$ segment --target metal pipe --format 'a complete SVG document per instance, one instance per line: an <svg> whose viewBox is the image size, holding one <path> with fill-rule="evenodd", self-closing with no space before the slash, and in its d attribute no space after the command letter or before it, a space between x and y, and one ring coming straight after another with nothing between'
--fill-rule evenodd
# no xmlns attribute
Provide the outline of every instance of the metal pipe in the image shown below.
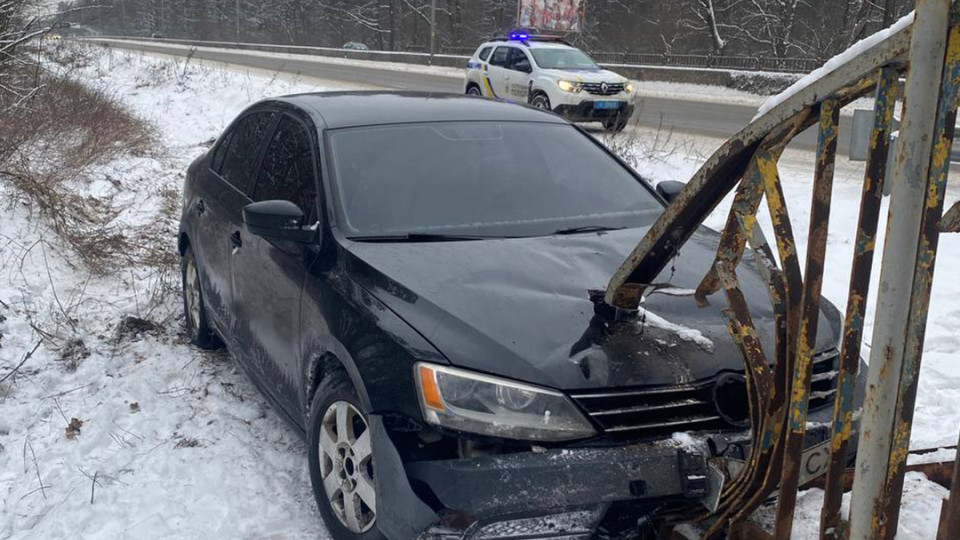
<svg viewBox="0 0 960 540"><path fill-rule="evenodd" d="M957 488L958 493L953 493L954 488L960 485L960 460L955 460L951 477L951 491L947 499L943 499L937 536L937 540L951 540L960 536L960 488Z"/></svg>
<svg viewBox="0 0 960 540"><path fill-rule="evenodd" d="M803 276L800 316L795 348L791 353L796 355L788 416L783 465L774 534L778 540L789 540L793 524L799 480L812 373L812 360L815 352L825 260L837 144L837 136L840 112L840 104L838 98L830 97L821 104L819 141L810 216L806 264Z"/></svg>
<svg viewBox="0 0 960 540"><path fill-rule="evenodd" d="M824 486L824 503L821 512L821 527L820 536L822 540L840 540L842 533L840 527L840 513L843 491L842 478L846 471L848 442L852 431L855 386L859 364L876 237L891 134L899 85L897 68L888 67L881 70L877 87L872 132L869 143L869 153L863 187L841 348L841 355L837 378L837 394L835 400L831 439L831 458Z"/></svg>
<svg viewBox="0 0 960 540"><path fill-rule="evenodd" d="M918 248L915 254L915 265L907 325L910 330L905 337L901 378L893 419L891 450L885 484L885 503L879 509L881 516L880 522L886 525L886 536L892 537L897 528L909 444L917 393L939 236L957 114L958 87L960 87L960 2L954 1L949 19L951 24L942 71L935 126L932 136L933 147L925 189L924 205L920 225Z"/></svg>
<svg viewBox="0 0 960 540"><path fill-rule="evenodd" d="M925 199L938 100L930 99L930 88L939 88L946 44L950 0L918 0L911 41L910 64L905 93L906 106L898 145L898 155L892 178L893 183L877 306L868 376L868 393L864 403L851 507L849 540L874 540L884 534L891 538L895 531L887 530L880 511L885 497L884 491L889 462L896 401L902 371L905 340L909 330L910 300L915 270L921 218Z"/></svg>
<svg viewBox="0 0 960 540"><path fill-rule="evenodd" d="M240 0L236 0L235 6L236 8L236 41L239 45L240 41L240 31L241 19Z"/></svg>

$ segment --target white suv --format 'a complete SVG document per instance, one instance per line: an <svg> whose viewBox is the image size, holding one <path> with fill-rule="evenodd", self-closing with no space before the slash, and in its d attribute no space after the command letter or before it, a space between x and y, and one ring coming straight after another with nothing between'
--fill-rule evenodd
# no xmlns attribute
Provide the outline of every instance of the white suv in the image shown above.
<svg viewBox="0 0 960 540"><path fill-rule="evenodd" d="M557 37L530 35L522 33L512 33L509 38L496 39L482 44L467 63L465 90L467 94L527 103L537 107L553 111L575 122L600 121L608 130L622 130L633 113L634 89L629 80L613 72L600 68L588 55Z"/></svg>

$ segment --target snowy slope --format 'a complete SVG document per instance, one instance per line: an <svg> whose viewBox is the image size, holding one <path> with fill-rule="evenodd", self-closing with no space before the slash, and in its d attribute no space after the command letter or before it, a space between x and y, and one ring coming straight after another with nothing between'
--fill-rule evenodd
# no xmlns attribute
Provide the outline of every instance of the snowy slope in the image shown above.
<svg viewBox="0 0 960 540"><path fill-rule="evenodd" d="M226 353L204 353L185 344L178 301L179 277L136 268L108 279L91 278L48 227L0 182L0 317L0 378L7 374L39 340L31 321L40 329L76 336L84 345L58 349L44 344L0 390L0 538L264 538L326 538L309 485L303 442L278 418ZM264 96L313 90L316 86L134 56L106 55L76 74L90 84L116 92L133 111L156 124L166 152L157 157L130 157L108 165L86 188L101 195L115 189L108 178L123 179L121 223L139 224L164 221L160 193L165 187L180 188L183 170L242 108ZM122 332L116 327L126 315L167 323L159 333ZM65 430L73 417L83 422L79 434L69 439ZM155 303L150 296L172 287L174 291ZM175 250L175 237L169 236L169 250Z"/></svg>

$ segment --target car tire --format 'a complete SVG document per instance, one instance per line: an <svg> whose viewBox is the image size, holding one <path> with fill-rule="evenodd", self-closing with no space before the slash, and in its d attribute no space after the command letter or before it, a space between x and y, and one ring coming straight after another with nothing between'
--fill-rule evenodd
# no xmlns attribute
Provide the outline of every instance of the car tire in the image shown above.
<svg viewBox="0 0 960 540"><path fill-rule="evenodd" d="M191 343L200 348L209 350L221 348L223 344L210 325L207 316L204 295L202 289L198 264L190 246L188 244L181 259L181 269L183 293L183 305L187 334Z"/></svg>
<svg viewBox="0 0 960 540"><path fill-rule="evenodd" d="M615 116L604 120L603 122L603 126L607 131L618 132L623 131L628 123L629 117L619 114Z"/></svg>
<svg viewBox="0 0 960 540"><path fill-rule="evenodd" d="M533 96L530 103L533 107L549 111L553 111L548 96L542 93L538 93Z"/></svg>
<svg viewBox="0 0 960 540"><path fill-rule="evenodd" d="M376 524L376 492L373 477L375 473L367 413L361 403L351 382L345 374L335 372L321 383L312 402L308 422L308 461L312 487L321 514L331 536L336 540L387 540Z"/></svg>
<svg viewBox="0 0 960 540"><path fill-rule="evenodd" d="M476 84L472 84L466 89L466 93L467 95L476 96L482 96L482 92L479 86L475 85Z"/></svg>

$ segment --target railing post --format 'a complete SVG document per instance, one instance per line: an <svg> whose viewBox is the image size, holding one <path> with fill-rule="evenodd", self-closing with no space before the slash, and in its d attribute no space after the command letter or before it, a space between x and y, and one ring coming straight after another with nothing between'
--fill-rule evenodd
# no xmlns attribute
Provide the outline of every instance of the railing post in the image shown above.
<svg viewBox="0 0 960 540"><path fill-rule="evenodd" d="M824 502L821 514L821 540L838 540L842 538L840 527L840 513L843 491L842 478L846 470L848 441L853 430L854 397L861 352L864 322L868 301L874 251L882 197L882 187L886 174L890 136L892 129L898 90L898 72L896 68L888 67L881 70L877 87L868 162L863 185L860 211L842 340L831 436L831 456L827 475L824 484Z"/></svg>
<svg viewBox="0 0 960 540"><path fill-rule="evenodd" d="M905 98L907 105L897 146L898 156L892 177L893 184L882 264L868 376L868 393L864 404L851 506L849 540L873 540L894 537L900 499L898 494L888 493L886 480L892 466L892 446L895 415L903 370L905 345L911 332L911 306L921 223L925 206L939 99L931 99L931 89L939 89L943 70L951 0L918 0L912 35Z"/></svg>

